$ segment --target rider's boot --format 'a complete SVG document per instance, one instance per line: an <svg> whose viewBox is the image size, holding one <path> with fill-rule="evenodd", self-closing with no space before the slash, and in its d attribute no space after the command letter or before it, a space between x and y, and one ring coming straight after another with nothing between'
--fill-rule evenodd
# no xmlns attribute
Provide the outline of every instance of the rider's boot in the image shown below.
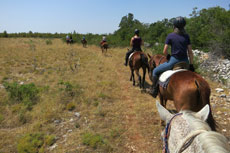
<svg viewBox="0 0 230 153"><path fill-rule="evenodd" d="M128 57L126 53L125 61L124 65L127 66L128 64Z"/></svg>
<svg viewBox="0 0 230 153"><path fill-rule="evenodd" d="M155 99L157 97L159 89L158 78L156 77L152 77L151 82L152 80L153 85L152 83L152 90L151 88L150 93Z"/></svg>

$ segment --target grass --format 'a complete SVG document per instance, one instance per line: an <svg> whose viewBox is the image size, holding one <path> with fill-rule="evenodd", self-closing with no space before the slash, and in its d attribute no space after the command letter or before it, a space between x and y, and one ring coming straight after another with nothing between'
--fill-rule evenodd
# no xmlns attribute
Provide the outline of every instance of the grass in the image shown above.
<svg viewBox="0 0 230 153"><path fill-rule="evenodd" d="M115 152L119 153L128 152L161 152L162 145L160 135L162 128L159 124L159 117L155 105L155 100L149 95L140 91L138 87L133 87L129 80L130 74L129 68L123 66L124 59L126 48L109 48L107 55L102 55L99 46L90 46L83 48L81 44L66 45L62 40L56 39L52 39L52 43L47 44L47 39L7 38L9 39L0 38L0 80L8 83L17 82L17 83L24 82L25 85L32 84L39 89L38 99L31 110L27 110L23 103L15 103L9 104L9 95L6 89L0 88L0 137L5 139L0 139L0 152L17 152L18 146L23 146L31 137L27 135L32 134L33 139L36 139L35 151L53 152L61 153L66 152ZM46 140L45 135L58 137L54 143L51 138ZM48 147L53 143L59 145L52 151ZM75 116L76 111L80 113L80 117ZM145 80L150 83L148 75ZM61 123L54 123L56 119ZM67 131L72 129L72 133ZM170 101L168 106L171 107ZM40 135L42 141L40 143Z"/></svg>

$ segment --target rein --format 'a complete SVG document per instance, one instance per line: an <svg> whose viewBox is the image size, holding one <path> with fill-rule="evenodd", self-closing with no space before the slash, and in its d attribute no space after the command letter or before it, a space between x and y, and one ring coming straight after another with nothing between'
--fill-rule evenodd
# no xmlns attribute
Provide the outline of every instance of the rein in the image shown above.
<svg viewBox="0 0 230 153"><path fill-rule="evenodd" d="M164 57L165 56L162 56L159 61L158 66L160 65L162 60Z"/></svg>
<svg viewBox="0 0 230 153"><path fill-rule="evenodd" d="M207 132L207 130L198 130L193 132L187 136L186 137L179 146L176 150L175 153L181 153L189 147L192 143L196 136L197 136L202 133ZM167 124L165 130L164 142L163 149L162 153L170 153L168 146L168 141L170 133L171 125L172 120L177 116L182 115L182 113L178 113L174 115Z"/></svg>

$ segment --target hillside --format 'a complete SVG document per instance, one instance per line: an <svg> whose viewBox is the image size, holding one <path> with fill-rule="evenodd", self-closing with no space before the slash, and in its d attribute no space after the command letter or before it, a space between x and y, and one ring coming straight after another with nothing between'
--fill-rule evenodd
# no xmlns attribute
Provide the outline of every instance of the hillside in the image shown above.
<svg viewBox="0 0 230 153"><path fill-rule="evenodd" d="M71 153L80 152L84 153L99 152L152 152L157 153L162 151L162 144L160 136L163 127L160 126L160 120L155 105L155 99L150 96L147 92L140 90L136 85L134 88L129 80L130 76L130 71L128 67L123 66L126 49L114 48L110 48L104 56L98 46L89 46L85 48L78 44L67 45L58 39L54 39L2 38L0 40L0 93L1 97L0 102L0 138L0 152L15 152L27 149L36 152L54 152L61 153L66 152ZM215 89L222 86L212 81L208 81L212 89L211 103L213 107L214 116L219 124L219 131L230 139L230 103L225 97L221 98L221 93L217 93ZM15 90L6 90L7 87L13 89L17 87L24 92L28 89L32 94L36 94L37 99L30 99L28 95L16 94ZM167 107L173 109L172 102L168 102ZM223 93L229 95L230 91L226 88ZM25 86L34 82L34 86ZM151 84L147 75L146 81ZM16 95L9 95L10 91ZM14 98L19 95L23 98ZM34 143L28 143L29 140ZM24 85L22 89L20 87Z"/></svg>

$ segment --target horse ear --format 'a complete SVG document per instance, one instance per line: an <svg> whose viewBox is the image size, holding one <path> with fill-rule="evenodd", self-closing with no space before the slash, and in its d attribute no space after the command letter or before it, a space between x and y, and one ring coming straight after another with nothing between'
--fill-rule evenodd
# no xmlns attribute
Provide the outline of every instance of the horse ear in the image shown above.
<svg viewBox="0 0 230 153"><path fill-rule="evenodd" d="M157 108L161 119L167 123L168 123L168 121L173 117L173 113L172 115L166 108L164 108L157 100L156 105Z"/></svg>
<svg viewBox="0 0 230 153"><path fill-rule="evenodd" d="M210 112L210 108L208 104L206 104L205 107L204 107L198 112L195 114L198 116L204 121L206 121L208 117Z"/></svg>
<svg viewBox="0 0 230 153"><path fill-rule="evenodd" d="M151 60L151 56L148 52L147 54Z"/></svg>

